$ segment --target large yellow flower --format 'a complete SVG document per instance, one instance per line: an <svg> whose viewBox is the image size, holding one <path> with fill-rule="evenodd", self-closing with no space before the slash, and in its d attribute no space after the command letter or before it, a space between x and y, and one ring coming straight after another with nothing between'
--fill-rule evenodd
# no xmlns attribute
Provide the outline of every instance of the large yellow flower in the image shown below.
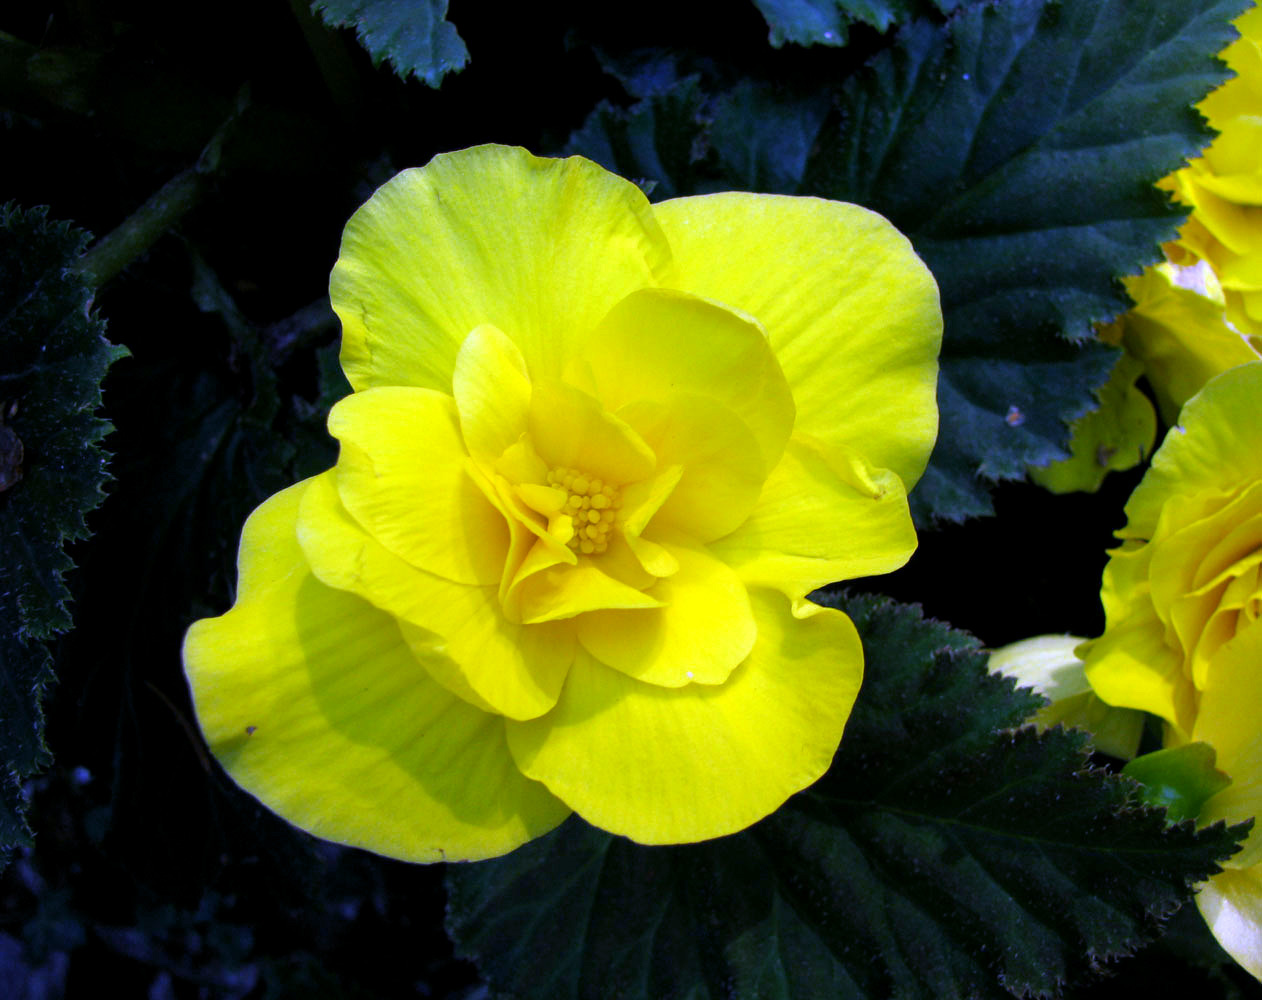
<svg viewBox="0 0 1262 1000"><path fill-rule="evenodd" d="M1126 507L1127 523L1105 569L1102 594L1106 616L1105 635L1079 648L1091 686L1106 703L1153 712L1165 720L1168 745L1205 741L1217 751L1217 766L1232 778L1231 785L1209 799L1198 818L1202 823L1262 816L1262 362L1236 367L1216 377L1182 409L1181 425L1172 429ZM1201 888L1196 899L1212 930L1229 953L1254 975L1262 979L1262 830L1259 826L1222 872Z"/></svg>
<svg viewBox="0 0 1262 1000"><path fill-rule="evenodd" d="M905 239L882 218L855 206L815 199L731 193L648 204L638 189L584 159L538 159L519 149L487 146L442 156L385 184L349 221L330 288L343 328L342 363L355 392L334 407L328 423L341 448L337 466L264 502L243 529L238 602L225 616L193 624L183 650L199 720L213 751L236 781L282 815L318 835L413 861L497 856L557 825L572 809L602 828L648 843L696 841L737 831L765 816L828 769L862 678L862 648L848 618L805 599L819 585L898 568L916 546L905 494L923 472L936 432L935 380L941 325L936 285Z"/></svg>
<svg viewBox="0 0 1262 1000"><path fill-rule="evenodd" d="M1262 334L1262 7L1253 6L1233 22L1241 36L1220 54L1236 75L1210 94L1197 106L1219 135L1203 154L1159 184L1193 210L1171 251L1175 263L1184 264L1203 259L1211 264L1225 293L1228 319L1245 334Z"/></svg>

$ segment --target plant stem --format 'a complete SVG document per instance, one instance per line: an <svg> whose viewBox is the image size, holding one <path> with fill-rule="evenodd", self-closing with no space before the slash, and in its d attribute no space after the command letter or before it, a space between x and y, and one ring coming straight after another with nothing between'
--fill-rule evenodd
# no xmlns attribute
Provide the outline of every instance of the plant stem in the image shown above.
<svg viewBox="0 0 1262 1000"><path fill-rule="evenodd" d="M209 181L208 175L195 166L186 169L174 177L110 233L95 243L80 259L79 268L91 287L99 289L143 253L200 201Z"/></svg>

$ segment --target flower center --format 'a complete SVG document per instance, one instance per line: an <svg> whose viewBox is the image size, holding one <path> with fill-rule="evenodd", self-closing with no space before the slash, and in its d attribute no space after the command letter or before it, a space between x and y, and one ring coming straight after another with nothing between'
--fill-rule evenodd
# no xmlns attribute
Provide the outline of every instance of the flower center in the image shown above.
<svg viewBox="0 0 1262 1000"><path fill-rule="evenodd" d="M588 555L603 553L607 550L617 511L622 505L621 492L615 485L587 475L575 469L559 467L548 472L547 481L551 487L565 491L566 499L560 512L571 516L574 532L567 545L576 552Z"/></svg>

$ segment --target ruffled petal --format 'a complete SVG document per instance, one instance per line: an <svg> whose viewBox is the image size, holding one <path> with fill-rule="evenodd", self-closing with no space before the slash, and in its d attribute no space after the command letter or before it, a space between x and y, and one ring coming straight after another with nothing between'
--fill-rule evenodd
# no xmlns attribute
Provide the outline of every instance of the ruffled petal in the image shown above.
<svg viewBox="0 0 1262 1000"><path fill-rule="evenodd" d="M1262 398L1262 361L1234 367L1213 379L1183 407L1179 426L1173 427L1153 458L1152 465L1126 504L1127 524L1118 537L1147 539L1153 536L1164 503L1169 496L1214 491L1224 493L1234 491L1242 483L1262 478L1262 424L1257 415L1258 400Z"/></svg>
<svg viewBox="0 0 1262 1000"><path fill-rule="evenodd" d="M677 574L656 583L649 592L662 606L643 610L591 612L576 621L578 640L600 662L647 683L677 688L690 683L722 684L751 651L758 631L747 590L733 570L702 549L668 543L664 545L679 565Z"/></svg>
<svg viewBox="0 0 1262 1000"><path fill-rule="evenodd" d="M757 501L767 472L758 442L743 420L723 405L703 396L676 394L661 402L642 400L619 409L618 415L634 428L656 454L659 468L679 466L681 478L667 499L653 515L652 524L667 527L704 543L728 534L746 520Z"/></svg>
<svg viewBox="0 0 1262 1000"><path fill-rule="evenodd" d="M465 446L473 457L486 460L496 459L518 442L527 429L531 392L531 386L522 353L507 336L493 326L486 325L474 329L460 346L453 378L453 392Z"/></svg>
<svg viewBox="0 0 1262 1000"><path fill-rule="evenodd" d="M507 725L510 748L523 773L543 782L589 822L642 843L686 843L724 835L745 828L778 808L789 796L815 782L829 767L861 682L863 657L860 639L846 615L811 605L800 619L792 616L787 599L767 591L751 594L759 635L751 654L723 685L674 688L645 684L580 653L556 709L545 718Z"/></svg>
<svg viewBox="0 0 1262 1000"><path fill-rule="evenodd" d="M479 704L511 718L532 718L550 710L556 701L577 645L571 628L564 625L522 625L509 622L500 611L496 586L461 585L415 568L379 544L357 524L341 504L330 472L310 480L298 513L297 536L314 575L325 585L356 594L399 619L418 659L433 678L457 696L473 691Z"/></svg>
<svg viewBox="0 0 1262 1000"><path fill-rule="evenodd" d="M331 409L328 428L341 445L335 473L339 497L356 521L382 545L412 565L462 584L496 584L504 571L510 534L504 516L490 503L466 470L468 461L452 399L430 390L399 386L367 390L347 396Z"/></svg>
<svg viewBox="0 0 1262 1000"><path fill-rule="evenodd" d="M837 446L828 446L795 433L779 466L770 474L753 513L735 532L711 544L711 551L733 567L748 585L773 587L796 599L827 583L889 572L907 563L917 543L902 481L892 472L870 468L854 453Z"/></svg>
<svg viewBox="0 0 1262 1000"><path fill-rule="evenodd" d="M240 584L237 604L225 615L193 624L184 641L184 660L199 722L212 751L237 783L287 819L319 836L410 861L471 860L500 855L556 826L570 811L540 784L521 776L506 748L502 720L475 709L433 683L413 657L393 620L356 596L321 585L309 572L294 532L299 503L311 480L280 492L257 509L245 526L240 555Z"/></svg>
<svg viewBox="0 0 1262 1000"><path fill-rule="evenodd" d="M1219 649L1211 663L1191 738L1211 744L1217 755L1217 766L1231 777L1232 784L1207 802L1197 821L1203 824L1222 819L1235 824L1251 817L1262 823L1262 730L1258 727L1262 712L1262 622L1254 622ZM1242 851L1223 862L1224 867L1241 868L1262 864L1262 828L1256 824Z"/></svg>
<svg viewBox="0 0 1262 1000"><path fill-rule="evenodd" d="M1151 610L1147 616L1138 614L1115 625L1111 623L1103 636L1080 646L1076 654L1086 662L1086 676L1096 694L1108 705L1151 712L1163 718L1186 736L1190 732L1196 713L1195 693L1184 674L1182 658L1164 642L1162 625Z"/></svg>
<svg viewBox="0 0 1262 1000"><path fill-rule="evenodd" d="M797 428L827 442L848 444L875 467L893 469L909 490L924 470L937 433L936 385L942 324L937 285L907 240L882 217L858 206L810 198L738 193L725 193L665 201L653 206L675 256L675 286L752 314L762 325L794 395Z"/></svg>
<svg viewBox="0 0 1262 1000"><path fill-rule="evenodd" d="M519 148L488 145L436 156L426 167L404 171L381 187L348 221L330 284L330 298L343 326L341 362L354 389L384 385L413 385L449 392L458 349L471 330L488 323L505 332L521 349L532 377L558 376L578 337L587 334L616 302L635 289L655 284L668 266L669 248L642 193L634 185L582 158L540 159Z"/></svg>
<svg viewBox="0 0 1262 1000"><path fill-rule="evenodd" d="M652 450L627 423L611 413L590 395L560 382L547 381L535 384L529 416L529 428L535 450L551 468L570 468L619 486L643 480L653 474L656 463Z"/></svg>
<svg viewBox="0 0 1262 1000"><path fill-rule="evenodd" d="M761 326L752 318L688 293L663 289L644 289L622 299L590 334L566 375L575 384L589 388L611 411L642 400L666 402L677 393L712 399L724 409L735 412L754 434L765 468L773 467L794 424L794 397Z"/></svg>

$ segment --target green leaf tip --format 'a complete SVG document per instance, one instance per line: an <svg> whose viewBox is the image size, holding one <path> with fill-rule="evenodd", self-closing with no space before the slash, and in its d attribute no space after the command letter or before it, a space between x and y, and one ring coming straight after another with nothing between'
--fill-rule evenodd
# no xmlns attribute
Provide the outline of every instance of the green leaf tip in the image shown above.
<svg viewBox="0 0 1262 1000"><path fill-rule="evenodd" d="M1212 746L1202 742L1194 742L1182 746L1163 749L1137 757L1124 767L1123 773L1141 784L1140 798L1148 805L1164 808L1170 821L1175 822L1196 818L1207 800L1230 785L1231 779L1216 768L1216 754Z"/></svg>
<svg viewBox="0 0 1262 1000"><path fill-rule="evenodd" d="M11 203L0 207L0 401L3 425L0 447L0 561L6 577L0 592L0 673L7 681L0 690L0 754L4 761L0 797L0 851L28 838L20 795L20 782L49 761L43 738L42 694L53 681L52 659L42 641L70 629L69 592L62 577L73 566L63 544L89 535L84 516L102 501L108 456L99 444L111 425L94 414L101 403L100 383L111 363L126 352L104 340L105 323L91 311L91 291L75 265L90 236L67 223L48 221L46 208L24 210Z"/></svg>
<svg viewBox="0 0 1262 1000"><path fill-rule="evenodd" d="M698 844L651 848L617 838L575 821L499 860L450 868L448 925L459 950L476 960L494 988L527 998L758 996L772 998L907 996L1049 996L1144 942L1233 848L1239 829L1172 827L1134 800L1134 783L1086 768L1086 738L1079 732L1012 729L1041 703L1036 695L986 671L986 656L974 639L882 598L823 598L851 615L864 641L868 676L830 772L764 821L736 835Z"/></svg>
<svg viewBox="0 0 1262 1000"><path fill-rule="evenodd" d="M914 17L934 14L947 14L964 5L969 0L752 0L769 26L769 43L778 49L788 42L806 46L817 44L838 47L846 45L849 38L849 24L863 23L883 32Z"/></svg>
<svg viewBox="0 0 1262 1000"><path fill-rule="evenodd" d="M468 63L469 53L455 27L446 20L449 0L315 0L313 7L330 27L353 27L376 65L388 60L399 77L415 76L431 87L438 87L446 73L460 70Z"/></svg>

